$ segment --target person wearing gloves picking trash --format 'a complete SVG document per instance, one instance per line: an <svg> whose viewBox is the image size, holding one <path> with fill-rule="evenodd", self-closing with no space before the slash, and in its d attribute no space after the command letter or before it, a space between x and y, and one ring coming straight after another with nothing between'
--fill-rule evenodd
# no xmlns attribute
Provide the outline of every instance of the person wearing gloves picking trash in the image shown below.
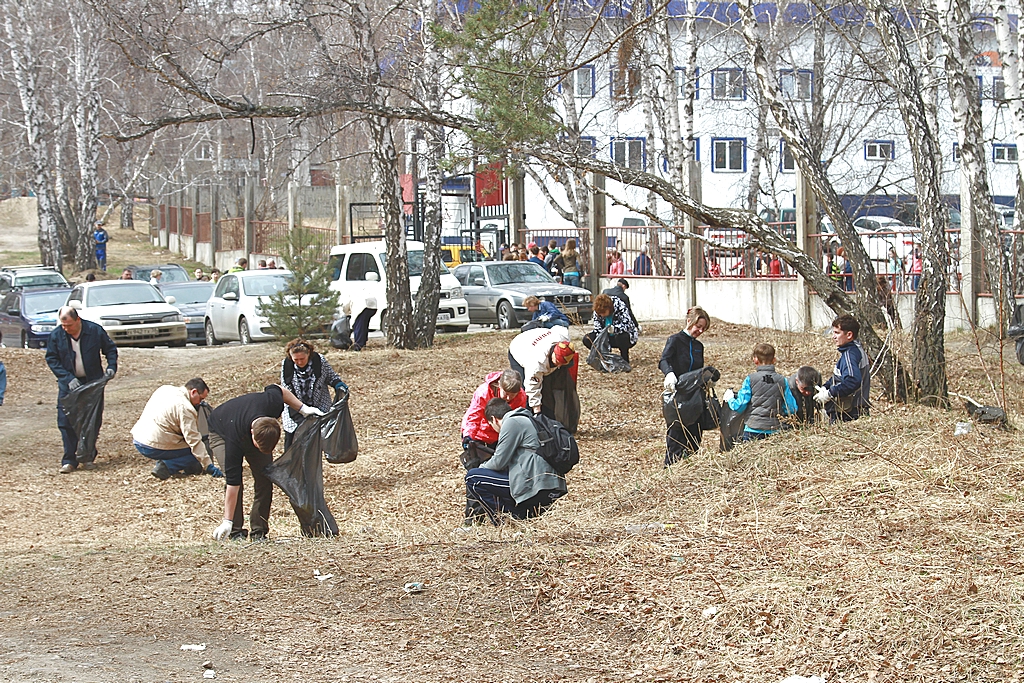
<svg viewBox="0 0 1024 683"><path fill-rule="evenodd" d="M78 311L69 305L58 309L59 325L51 333L47 342L45 360L58 382L57 421L63 444L63 454L59 473L68 474L78 469L78 455L88 456L83 463L83 469L93 469L95 454L76 454L79 438L62 408L62 400L84 384L97 380L105 375L112 379L117 371L118 349L101 325L80 318ZM99 409L100 417L96 427L98 433L102 418L102 404ZM102 367L101 353L105 356L107 363L106 371Z"/></svg>
<svg viewBox="0 0 1024 683"><path fill-rule="evenodd" d="M510 344L508 357L511 369L515 370L522 378L528 406L534 413L541 413L559 422L575 435L579 419L579 401L576 386L578 375L578 355L570 342L569 329L559 324L549 329L539 328L525 331L516 336Z"/></svg>
<svg viewBox="0 0 1024 683"><path fill-rule="evenodd" d="M759 343L754 346L751 359L756 372L747 375L737 395L730 389L725 392L724 399L735 413L749 412L742 436L743 442L764 439L783 430L781 417L795 414L797 410L797 402L790 389L787 379L775 371L775 349L771 344Z"/></svg>
<svg viewBox="0 0 1024 683"><path fill-rule="evenodd" d="M825 410L831 422L856 420L863 415L868 415L870 404L869 398L870 382L870 363L866 353L856 338L859 332L860 325L856 318L848 314L837 316L832 325L832 337L840 354L831 378L821 387L816 387L814 398Z"/></svg>
<svg viewBox="0 0 1024 683"><path fill-rule="evenodd" d="M282 360L281 373L281 383L292 391L299 400L322 411L328 411L333 403L329 388L348 393L348 387L332 367L326 357L316 351L312 343L302 338L297 338L286 344L286 358ZM304 418L293 408L285 408L282 414L282 424L284 431L284 449L288 450L295 432Z"/></svg>
<svg viewBox="0 0 1024 683"><path fill-rule="evenodd" d="M202 378L192 378L182 387L166 385L158 388L148 401L140 417L131 430L134 446L143 456L157 461L151 473L159 480L166 480L172 476L196 475L205 473L219 479L224 476L221 470L213 463L199 430L197 407L209 395L209 387Z"/></svg>
<svg viewBox="0 0 1024 683"><path fill-rule="evenodd" d="M665 392L675 392L676 381L678 376L704 367L704 347L698 339L710 326L710 317L704 309L696 306L688 310L683 330L669 337L664 348L658 367L665 375L663 387ZM688 425L674 425L668 428L666 439L667 448L664 465L667 467L687 457L699 447L702 437L702 430L699 423Z"/></svg>
<svg viewBox="0 0 1024 683"><path fill-rule="evenodd" d="M531 323L527 323L531 328L540 327L549 328L559 325L567 328L571 325L568 317L553 303L546 300L542 300L535 296L529 296L524 299L523 304L532 315Z"/></svg>
<svg viewBox="0 0 1024 683"><path fill-rule="evenodd" d="M254 541L267 539L273 484L263 471L272 462L272 454L281 437L281 427L277 419L282 413L285 405L298 411L302 417L324 415L319 409L305 405L289 390L279 385L269 385L261 392L246 394L227 401L213 410L209 419L210 447L226 478L223 520L213 533L216 540L249 538ZM251 534L244 528L242 472L243 458L249 464L253 480L254 493L250 517Z"/></svg>

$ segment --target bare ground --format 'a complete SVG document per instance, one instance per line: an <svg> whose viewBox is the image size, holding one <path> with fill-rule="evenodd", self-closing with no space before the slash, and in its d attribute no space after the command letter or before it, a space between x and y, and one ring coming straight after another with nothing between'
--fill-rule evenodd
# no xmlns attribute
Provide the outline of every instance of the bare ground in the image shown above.
<svg viewBox="0 0 1024 683"><path fill-rule="evenodd" d="M362 448L355 464L325 467L326 496L342 530L337 540L304 540L282 494L275 499L271 544L215 543L208 536L219 520L223 485L205 476L159 482L130 444L129 430L154 387L202 374L211 385L214 404L275 379L281 351L276 345L122 351L122 369L108 391L98 470L58 476L60 441L54 418L55 387L39 351L0 349L12 382L0 421L0 679L22 681L197 680L209 659L221 680L547 681L694 680L777 681L790 674L823 675L830 681L1016 681L1022 677L1021 495L1024 460L1019 435L976 425L968 436L951 436L962 414L878 403L872 417L842 428L822 427L719 455L712 437L689 463L662 471L663 435L656 361L670 326L648 325L629 376L581 371L581 463L569 476L570 493L539 521L461 532L462 470L457 461L458 425L470 394L487 370L503 366L509 334L442 337L434 350L413 352L374 347L361 354L327 354L353 390L353 412ZM723 369L722 387L740 385L754 340L774 342L783 372L809 361L825 369L835 356L826 339L717 324L704 338L709 362ZM952 386L993 402L969 337L950 342ZM1006 365L1010 412L1020 413L1022 368ZM630 534L627 524L664 523L666 528ZM408 595L401 588L411 580L429 584L424 594ZM207 643L205 653L181 652L181 644Z"/></svg>

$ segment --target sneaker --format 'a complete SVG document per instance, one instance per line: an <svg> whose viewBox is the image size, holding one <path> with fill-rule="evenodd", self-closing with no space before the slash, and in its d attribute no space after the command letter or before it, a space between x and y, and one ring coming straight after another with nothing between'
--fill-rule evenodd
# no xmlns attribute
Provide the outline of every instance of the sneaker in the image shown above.
<svg viewBox="0 0 1024 683"><path fill-rule="evenodd" d="M171 473L165 462L161 460L154 467L151 472L153 476L160 480L166 480L171 477Z"/></svg>
<svg viewBox="0 0 1024 683"><path fill-rule="evenodd" d="M232 532L229 537L230 540L235 541L242 541L247 540L249 534L248 530L244 528L236 532Z"/></svg>
<svg viewBox="0 0 1024 683"><path fill-rule="evenodd" d="M249 536L250 542L258 543L262 543L269 542L268 535L264 532L252 532Z"/></svg>
<svg viewBox="0 0 1024 683"><path fill-rule="evenodd" d="M66 474L74 472L77 468L76 466L70 463L65 463L59 468L59 473Z"/></svg>
<svg viewBox="0 0 1024 683"><path fill-rule="evenodd" d="M81 467L86 470L92 470L96 469L97 465L93 460L88 462L80 463Z"/></svg>

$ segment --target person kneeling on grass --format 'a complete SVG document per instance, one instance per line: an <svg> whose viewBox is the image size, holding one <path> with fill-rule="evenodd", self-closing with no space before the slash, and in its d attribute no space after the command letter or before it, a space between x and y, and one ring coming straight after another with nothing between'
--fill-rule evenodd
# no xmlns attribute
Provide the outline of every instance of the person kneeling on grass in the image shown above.
<svg viewBox="0 0 1024 683"><path fill-rule="evenodd" d="M731 389L725 393L724 398L728 403L730 408L737 413L743 413L749 406L750 410L742 437L743 441L763 439L779 432L783 428L779 417L796 413L797 405L786 378L775 371L775 350L772 345L764 343L755 344L752 356L755 372L745 378L738 395L734 395Z"/></svg>
<svg viewBox="0 0 1024 683"><path fill-rule="evenodd" d="M209 395L209 389L203 378L193 378L182 387L165 385L158 388L147 403L139 419L131 430L134 446L143 456L158 461L152 471L153 476L165 481L173 475L182 476L206 473L216 478L224 477L220 469L213 463L198 427L197 407Z"/></svg>
<svg viewBox="0 0 1024 683"><path fill-rule="evenodd" d="M570 322L566 315L553 303L549 301L542 300L535 296L529 296L525 298L523 303L527 310L533 314L531 322L533 327L538 327L550 328L558 325L569 328Z"/></svg>
<svg viewBox="0 0 1024 683"><path fill-rule="evenodd" d="M490 521L496 526L499 522L498 514L504 512L516 519L524 519L541 515L559 498L567 493L566 481L537 452L540 446L538 434L529 410L522 408L513 410L505 400L496 398L489 400L483 416L498 435L494 455L477 468L470 469L465 476L467 495L467 511L471 510L475 502L483 506ZM465 519L467 524L482 522L482 516L476 514Z"/></svg>

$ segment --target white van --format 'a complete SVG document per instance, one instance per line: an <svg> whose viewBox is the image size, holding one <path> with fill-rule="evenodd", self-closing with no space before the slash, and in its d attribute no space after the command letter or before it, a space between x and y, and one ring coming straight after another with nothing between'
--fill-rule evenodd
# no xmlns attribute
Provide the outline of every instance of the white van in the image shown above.
<svg viewBox="0 0 1024 683"><path fill-rule="evenodd" d="M365 306L365 299L372 296L378 301L378 311L370 321L370 329L379 330L387 304L385 275L386 247L383 241L336 245L331 249L329 262L332 270L331 289L340 292L340 304L350 303L353 319ZM445 331L465 332L470 324L467 301L463 296L461 285L442 262L440 280L440 297L437 315L437 327ZM414 297L419 288L423 265L424 247L421 242L408 241L406 244L410 276L410 288Z"/></svg>

